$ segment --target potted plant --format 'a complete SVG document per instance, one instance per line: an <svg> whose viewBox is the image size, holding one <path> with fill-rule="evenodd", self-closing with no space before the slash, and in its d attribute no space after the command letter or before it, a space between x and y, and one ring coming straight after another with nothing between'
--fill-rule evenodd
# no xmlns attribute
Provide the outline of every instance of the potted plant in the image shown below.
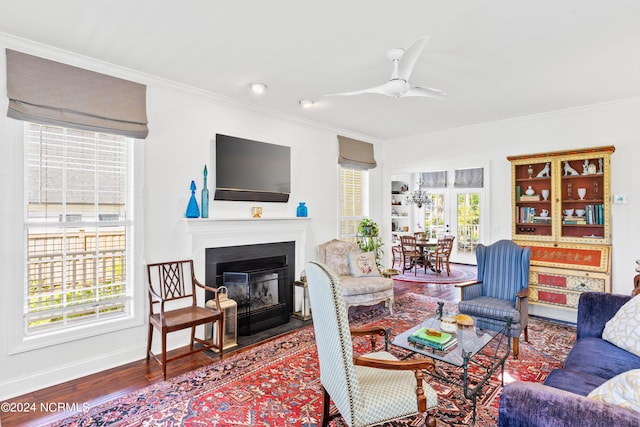
<svg viewBox="0 0 640 427"><path fill-rule="evenodd" d="M364 252L374 252L376 255L376 263L379 269L381 267L381 261L383 252L381 248L383 244L382 238L379 235L379 227L376 222L368 218L363 218L358 226L358 231L357 242L360 248Z"/></svg>

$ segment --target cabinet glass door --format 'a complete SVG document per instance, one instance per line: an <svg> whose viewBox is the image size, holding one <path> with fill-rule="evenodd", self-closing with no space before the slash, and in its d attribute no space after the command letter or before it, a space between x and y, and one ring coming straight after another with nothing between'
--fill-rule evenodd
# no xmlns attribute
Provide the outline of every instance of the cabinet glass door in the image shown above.
<svg viewBox="0 0 640 427"><path fill-rule="evenodd" d="M561 195L561 208L562 220L560 236L564 238L585 238L597 240L605 238L605 220L606 216L604 198L604 158L585 158L563 161L561 166L562 176L560 187Z"/></svg>
<svg viewBox="0 0 640 427"><path fill-rule="evenodd" d="M553 233L552 221L553 217L552 201L554 196L552 185L552 177L553 169L551 161L543 160L537 163L533 162L520 164L514 166L515 185L514 189L515 193L514 232L515 236L525 238L540 238L551 237Z"/></svg>

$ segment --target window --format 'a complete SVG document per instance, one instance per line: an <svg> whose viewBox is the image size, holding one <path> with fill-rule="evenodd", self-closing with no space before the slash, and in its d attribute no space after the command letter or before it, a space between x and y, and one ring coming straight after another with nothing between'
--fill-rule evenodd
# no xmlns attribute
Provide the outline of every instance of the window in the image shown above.
<svg viewBox="0 0 640 427"><path fill-rule="evenodd" d="M25 123L24 145L25 189L25 276L23 314L25 335L34 335L44 332L57 331L81 324L93 323L130 315L133 290L129 265L132 258L133 200L133 141L126 137L52 126Z"/></svg>
<svg viewBox="0 0 640 427"><path fill-rule="evenodd" d="M369 174L368 170L353 169L346 167L340 167L340 239L348 241L356 242L357 229L359 222L369 214Z"/></svg>

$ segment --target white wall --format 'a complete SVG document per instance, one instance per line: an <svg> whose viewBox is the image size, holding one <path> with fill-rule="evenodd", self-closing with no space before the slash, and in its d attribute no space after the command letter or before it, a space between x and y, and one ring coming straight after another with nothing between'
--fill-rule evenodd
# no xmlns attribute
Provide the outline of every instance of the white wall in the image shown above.
<svg viewBox="0 0 640 427"><path fill-rule="evenodd" d="M364 137L263 111L255 107L237 104L203 92L62 52L0 35L0 111L6 111L6 68L4 51L7 47L147 84L147 108L150 132L147 140L136 142L142 145L144 169L142 197L144 209L137 217L143 229L143 252L136 255L138 278L144 279L143 263L192 257L191 239L182 220L190 194L189 185L193 178L200 189L202 182L202 171L205 164L213 172L210 162L210 146L216 132L292 147L292 190L289 203L261 203L264 217L294 217L298 201L306 201L311 218L306 235L306 260L315 259L317 244L337 236L338 143L336 133L363 139ZM16 325L9 313L19 311L19 295L22 285L22 254L18 246L22 237L20 226L23 211L9 202L22 194L21 158L17 153L22 140L18 125L2 113L0 117L0 211L0 270L2 277L0 288L0 322L3 326L0 338L0 400L140 359L145 357L147 327L144 315L140 316L138 324L127 329L10 355L7 325ZM233 202L211 201L210 218L247 218L256 202ZM141 288L146 312L145 283L141 280L134 285ZM209 189L213 185L210 174Z"/></svg>
<svg viewBox="0 0 640 427"><path fill-rule="evenodd" d="M507 156L595 146L614 145L616 149L611 158L611 194L626 194L628 203L623 205L612 205L612 292L627 294L631 292L636 259L640 258L640 228L637 223L640 213L640 188L638 184L638 162L640 158L640 99L626 100L540 115L449 130L442 132L385 142L382 153L384 160L384 179L389 182L391 175L409 171L424 171L463 167L483 166L487 169L490 186L485 188L484 198L489 204L489 222L485 243L511 237L511 168ZM389 190L385 193L386 205L390 204Z"/></svg>

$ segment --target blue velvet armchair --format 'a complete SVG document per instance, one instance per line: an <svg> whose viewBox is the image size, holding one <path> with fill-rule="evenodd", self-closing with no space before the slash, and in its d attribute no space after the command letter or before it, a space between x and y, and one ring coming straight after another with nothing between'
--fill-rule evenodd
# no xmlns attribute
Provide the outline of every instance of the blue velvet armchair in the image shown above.
<svg viewBox="0 0 640 427"><path fill-rule="evenodd" d="M529 275L530 249L521 247L509 240L501 240L487 246L481 244L476 248L477 268L477 280L456 285L461 288L461 300L458 307L460 313L469 315L474 318L475 324L479 328L498 331L504 327L506 318L510 316L512 320L511 328L508 332L512 340L513 357L517 359L519 351L519 338L524 330L525 341L528 342L528 299L529 291L528 287Z"/></svg>

